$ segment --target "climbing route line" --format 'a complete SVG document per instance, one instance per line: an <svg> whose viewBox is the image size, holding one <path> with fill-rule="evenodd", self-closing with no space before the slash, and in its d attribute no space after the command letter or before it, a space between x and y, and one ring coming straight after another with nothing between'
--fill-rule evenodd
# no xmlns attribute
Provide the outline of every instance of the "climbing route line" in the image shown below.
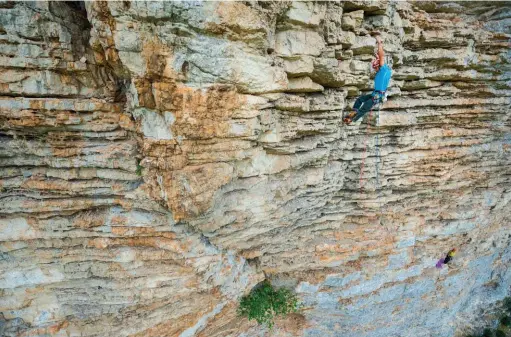
<svg viewBox="0 0 511 337"><path fill-rule="evenodd" d="M379 120L381 109L381 101L378 104L378 110L376 118L376 128L377 126L376 135L376 142L375 146L376 148L375 152L376 158L375 166L376 164L375 172L376 174L375 179L377 196L379 208L379 224L382 225L382 220L383 211L381 193L382 187L381 189L379 166L381 158L380 151L379 128ZM369 121L372 115L373 107L369 112L365 138L364 141L364 148L361 165L359 181L360 189L362 190L365 184L364 179L364 172L365 162L367 155L367 143L369 127L370 124Z"/></svg>

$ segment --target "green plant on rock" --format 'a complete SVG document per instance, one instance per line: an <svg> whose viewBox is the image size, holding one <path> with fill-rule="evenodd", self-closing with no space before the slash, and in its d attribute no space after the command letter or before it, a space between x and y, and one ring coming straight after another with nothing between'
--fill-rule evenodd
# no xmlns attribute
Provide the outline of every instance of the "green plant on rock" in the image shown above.
<svg viewBox="0 0 511 337"><path fill-rule="evenodd" d="M507 327L511 326L511 317L507 316L503 316L500 320L500 322L502 325Z"/></svg>
<svg viewBox="0 0 511 337"><path fill-rule="evenodd" d="M483 332L482 337L493 337L495 336L492 330L488 328L485 328Z"/></svg>
<svg viewBox="0 0 511 337"><path fill-rule="evenodd" d="M503 305L505 310L507 310L510 314L511 312L511 297L506 297L504 300L504 301Z"/></svg>
<svg viewBox="0 0 511 337"><path fill-rule="evenodd" d="M500 330L496 330L495 335L495 337L506 337L506 333L502 330L498 329Z"/></svg>
<svg viewBox="0 0 511 337"><path fill-rule="evenodd" d="M140 163L141 163L141 160L139 159L137 159L137 164L136 173L138 176L142 176L142 170L143 168Z"/></svg>
<svg viewBox="0 0 511 337"><path fill-rule="evenodd" d="M274 289L268 281L265 281L253 289L249 295L242 297L239 304L238 313L241 316L246 317L250 320L255 320L260 324L266 324L271 328L273 327L275 318L278 316L283 316L297 311L298 303L297 296L287 289Z"/></svg>

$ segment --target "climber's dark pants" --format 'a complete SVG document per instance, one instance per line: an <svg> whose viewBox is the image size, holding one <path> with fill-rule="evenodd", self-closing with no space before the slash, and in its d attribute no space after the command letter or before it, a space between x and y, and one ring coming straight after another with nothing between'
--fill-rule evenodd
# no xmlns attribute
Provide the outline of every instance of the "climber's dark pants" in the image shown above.
<svg viewBox="0 0 511 337"><path fill-rule="evenodd" d="M449 255L448 254L445 258L443 263L445 264L449 263L452 259L453 258Z"/></svg>
<svg viewBox="0 0 511 337"><path fill-rule="evenodd" d="M353 107L353 108L357 113L353 119L353 121L356 121L361 118L368 112L369 112L378 101L378 96L374 96L374 94L369 94L361 96L356 100L356 101Z"/></svg>

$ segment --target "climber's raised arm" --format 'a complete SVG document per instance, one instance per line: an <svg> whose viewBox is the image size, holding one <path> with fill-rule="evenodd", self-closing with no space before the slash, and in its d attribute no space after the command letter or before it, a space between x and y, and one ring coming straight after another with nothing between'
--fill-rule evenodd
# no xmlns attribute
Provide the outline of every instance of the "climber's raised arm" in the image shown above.
<svg viewBox="0 0 511 337"><path fill-rule="evenodd" d="M384 55L383 44L381 40L380 36L376 36L377 43L378 45L378 49L377 53L379 60L379 65L382 66L383 66L385 62L384 59Z"/></svg>

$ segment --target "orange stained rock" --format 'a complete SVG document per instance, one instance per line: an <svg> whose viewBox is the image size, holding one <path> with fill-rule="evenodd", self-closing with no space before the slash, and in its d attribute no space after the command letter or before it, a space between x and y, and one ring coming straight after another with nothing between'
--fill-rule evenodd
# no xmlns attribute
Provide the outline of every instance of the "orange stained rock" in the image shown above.
<svg viewBox="0 0 511 337"><path fill-rule="evenodd" d="M171 53L170 47L165 44L160 42L157 38L149 34L147 35L142 34L142 38L141 39L143 44L142 48L141 55L145 61L146 68L145 77L149 79L160 79L166 68L168 57Z"/></svg>
<svg viewBox="0 0 511 337"><path fill-rule="evenodd" d="M126 216L120 215L115 215L117 216L113 216L110 220L111 225L114 226L121 226L126 225L129 221L129 220Z"/></svg>
<svg viewBox="0 0 511 337"><path fill-rule="evenodd" d="M192 288L196 288L200 287L199 279L195 278L191 278L187 279L184 285L186 287L191 289Z"/></svg>
<svg viewBox="0 0 511 337"><path fill-rule="evenodd" d="M63 148L59 147L52 147L53 152L52 150L54 156L57 157L67 158L68 157L78 156L82 154L83 148L87 144L84 142L75 142L73 143L74 147L67 147Z"/></svg>
<svg viewBox="0 0 511 337"><path fill-rule="evenodd" d="M205 89L193 89L181 84L177 85L172 82L156 82L152 84L155 97L156 108L165 111L171 111L175 117L175 121L171 127L173 134L183 136L187 139L201 139L228 135L231 126L227 123L234 111L244 104L245 98L237 94L235 88L231 86L215 86ZM161 170L182 170L172 172L170 179L167 173L163 174L166 197L176 219L183 219L193 214L201 214L209 208L211 200L216 190L231 179L232 169L224 164L222 169L204 170L185 166L188 162L187 151L194 151L194 146L187 146L191 141L185 140L183 146L175 146L176 140L156 142L146 139L143 143L144 153L155 157L154 161L146 158L144 165L155 166ZM149 178L153 183L154 188L151 194L157 198L161 198L161 187L154 178ZM206 191L203 186L210 185ZM151 170L148 175L153 175Z"/></svg>
<svg viewBox="0 0 511 337"><path fill-rule="evenodd" d="M245 102L246 98L238 94L234 86L222 85L216 85L203 89L192 88L180 83L166 82L154 82L153 89L155 94L156 108L162 111L173 111L176 115L176 123L178 124L191 118L206 117L213 119L228 120L231 116L235 109L240 108Z"/></svg>
<svg viewBox="0 0 511 337"><path fill-rule="evenodd" d="M129 211L133 209L135 205L133 200L128 200L124 198L115 198L113 203L119 205Z"/></svg>
<svg viewBox="0 0 511 337"><path fill-rule="evenodd" d="M167 195L167 201L176 221L201 214L210 208L215 192L222 186L226 184L232 179L233 169L230 165L223 163L214 163L197 166L188 166L181 170L163 174L163 183L164 189Z"/></svg>
<svg viewBox="0 0 511 337"><path fill-rule="evenodd" d="M102 226L105 224L106 218L105 220L105 215L103 213L95 212L84 212L75 217L73 223L76 227L84 229L87 229Z"/></svg>
<svg viewBox="0 0 511 337"><path fill-rule="evenodd" d="M129 337L177 337L185 330L189 327L189 322L198 317L193 314L189 314L178 317L180 319L171 318L168 320L163 322L137 333L129 335Z"/></svg>
<svg viewBox="0 0 511 337"><path fill-rule="evenodd" d="M188 243L170 238L162 237L129 237L125 238L96 238L88 240L88 245L100 249L105 249L109 247L127 246L138 247L149 247L162 249L167 250L178 253L184 253L189 250Z"/></svg>
<svg viewBox="0 0 511 337"><path fill-rule="evenodd" d="M226 331L247 331L250 327L254 327L258 324L254 321L249 321L248 319L239 317L236 312L238 305L235 301L229 303L217 314L211 319L209 324L203 330L198 333L197 337L224 337Z"/></svg>
<svg viewBox="0 0 511 337"><path fill-rule="evenodd" d="M343 254L329 254L329 252L321 252L319 253L315 253L315 255L320 262L325 263L341 261L345 262L349 260L349 258L353 256L353 254L347 252Z"/></svg>
<svg viewBox="0 0 511 337"><path fill-rule="evenodd" d="M44 335L48 335L52 336L54 335L63 329L65 329L69 326L69 322L67 321L62 321L57 323L50 325L46 327L29 330L27 330L18 335L21 337L37 336Z"/></svg>
<svg viewBox="0 0 511 337"><path fill-rule="evenodd" d="M9 119L6 121L9 126L14 127L33 127L41 125L44 125L45 123L44 119L38 116L28 115L28 113L22 113L24 114L20 114L19 118L13 118ZM27 112L29 111L24 111Z"/></svg>
<svg viewBox="0 0 511 337"><path fill-rule="evenodd" d="M316 253L329 252L341 253L350 252L354 251L353 247L349 244L343 245L337 243L333 244L321 243L323 244L320 244L315 247L315 251Z"/></svg>
<svg viewBox="0 0 511 337"><path fill-rule="evenodd" d="M302 336L305 329L312 326L312 322L308 322L303 314L299 313L291 313L282 318L278 317L275 321L275 325L274 329L277 331L286 333L289 336Z"/></svg>
<svg viewBox="0 0 511 337"><path fill-rule="evenodd" d="M116 235L123 236L129 236L146 235L150 234L154 235L157 234L162 237L170 239L176 239L175 233L169 232L159 232L153 227L124 227L112 226L111 232Z"/></svg>
<svg viewBox="0 0 511 337"><path fill-rule="evenodd" d="M259 257L263 254L262 251L258 250L243 250L245 251L241 251L240 254L242 256L246 259L253 259L257 257Z"/></svg>
<svg viewBox="0 0 511 337"><path fill-rule="evenodd" d="M184 331L194 326L200 318L212 310L216 304L218 304L217 296L211 293L203 293L199 297L195 296L187 299L190 301L201 301L197 311L192 314L179 315L178 317L170 317L166 320L164 320L160 323L142 331L129 335L129 337L178 337Z"/></svg>
<svg viewBox="0 0 511 337"><path fill-rule="evenodd" d="M67 191L73 189L72 183L67 181L59 180L47 180L41 177L31 177L23 182L20 187L25 189L44 190ZM85 184L81 187L87 187ZM79 185L74 188L80 188Z"/></svg>
<svg viewBox="0 0 511 337"><path fill-rule="evenodd" d="M35 110L39 110L44 109L45 103L47 103L43 100L39 100L36 99L28 101L30 102L30 108Z"/></svg>
<svg viewBox="0 0 511 337"><path fill-rule="evenodd" d="M148 79L135 79L134 84L137 92L139 104L141 107L145 107L151 109L155 109L156 105L152 90L151 83Z"/></svg>
<svg viewBox="0 0 511 337"><path fill-rule="evenodd" d="M135 127L134 122L132 119L131 115L125 114L124 113L119 115L119 126L124 129L132 131L134 131Z"/></svg>
<svg viewBox="0 0 511 337"><path fill-rule="evenodd" d="M61 211L74 209L79 210L86 209L96 205L99 205L106 202L104 200L100 200L81 198L77 198L75 199L54 199L38 200L26 199L21 202L21 206L26 209L35 210L39 212L46 212L58 210Z"/></svg>
<svg viewBox="0 0 511 337"><path fill-rule="evenodd" d="M74 111L60 110L47 110L42 108L40 109L35 109L15 111L15 110L5 112L5 116L8 117L7 122L14 126L56 126L71 125L86 124L90 125L99 124L98 127L110 124L118 124L121 115L113 109L110 111L98 111L93 114L91 119L88 118Z"/></svg>

